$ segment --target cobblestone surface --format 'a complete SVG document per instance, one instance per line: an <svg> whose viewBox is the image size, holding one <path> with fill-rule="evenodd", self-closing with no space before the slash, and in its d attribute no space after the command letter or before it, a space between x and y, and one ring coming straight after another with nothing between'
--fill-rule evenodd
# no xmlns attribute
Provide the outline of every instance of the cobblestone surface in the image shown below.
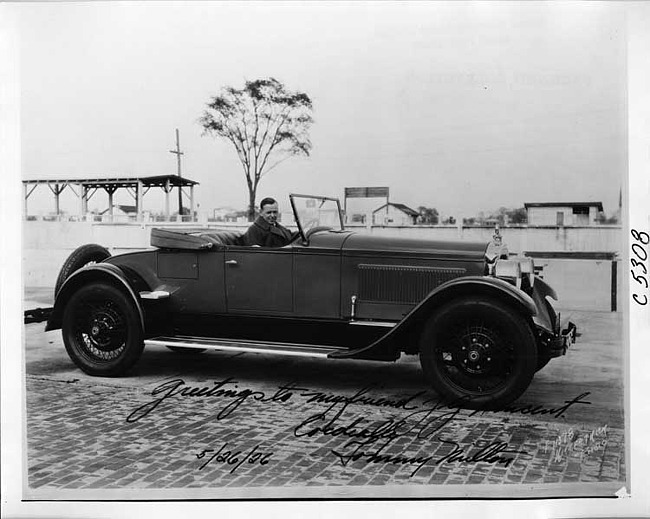
<svg viewBox="0 0 650 519"><path fill-rule="evenodd" d="M425 484L534 483L617 481L624 475L624 434L621 428L608 428L602 432L588 427L508 418L497 412L487 420L465 412L430 437L421 440L414 435L399 438L385 453L411 458L433 456L432 460L411 476L416 464L378 463L356 460L344 466L331 450L343 452L348 438L332 436L295 437L294 430L301 420L327 407L307 404L305 397L276 405L249 400L224 420L214 419L223 410L223 400L171 399L134 424L125 420L136 408L153 398L142 390L90 385L84 382L67 383L29 376L28 381L28 432L29 483L32 488L47 486L61 488L138 488L240 486ZM454 447L437 440L441 437L457 443L464 452L471 453L494 442L506 442L509 450L520 450L527 454L503 455L515 459L508 467L498 463L435 463ZM239 462L256 446L259 453L271 454L266 464L244 462L236 467L215 459L202 468L212 453L197 458L206 448L216 451L223 446L222 453L240 451ZM408 411L387 413L357 405L349 405L345 411L352 416L362 415L366 428L380 425L387 416L408 415ZM591 442L584 440L589 434L595 438Z"/></svg>
<svg viewBox="0 0 650 519"><path fill-rule="evenodd" d="M43 333L41 324L26 325L28 486L32 489L121 489L305 487L396 487L482 484L487 485L542 485L552 483L623 482L626 474L622 387L621 314L587 313L573 316L589 323L574 351L543 369L516 405L557 408L580 395L592 404L573 404L559 417L508 412L480 413L445 408L427 412L438 398L424 386L416 358L405 358L394 364L281 358L262 355L213 353L183 357L162 348L147 350L130 377L111 379L88 377L72 365L65 352L58 332ZM345 457L355 452L347 431L383 431L403 418L408 425L379 452L384 457L370 456L383 445L385 438L358 448L359 458ZM409 401L399 409L384 405L311 402L313 392L350 397L369 384L375 385L364 397ZM134 411L165 396L172 380L183 380L183 387L212 388L219 384L231 393L215 392L210 396L176 394L163 399L142 418ZM332 421L338 432L305 434ZM503 445L506 451L484 454L489 445ZM279 387L291 384L301 388L278 393ZM483 449L484 457L471 460ZM152 393L164 383L167 389Z"/></svg>

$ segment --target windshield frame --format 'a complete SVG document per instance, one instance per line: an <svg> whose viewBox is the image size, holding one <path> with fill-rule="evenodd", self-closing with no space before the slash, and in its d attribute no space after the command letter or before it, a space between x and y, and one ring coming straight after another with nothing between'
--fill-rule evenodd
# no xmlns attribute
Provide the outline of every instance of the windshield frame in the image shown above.
<svg viewBox="0 0 650 519"><path fill-rule="evenodd" d="M306 233L300 220L299 214L294 201L294 198L308 198L320 200L321 202L328 201L336 202L337 206L341 231L345 230L344 222L341 207L340 200L336 198L318 195L300 194L290 194L289 196L292 209L294 215L294 219L298 228L301 237L305 243L307 240Z"/></svg>

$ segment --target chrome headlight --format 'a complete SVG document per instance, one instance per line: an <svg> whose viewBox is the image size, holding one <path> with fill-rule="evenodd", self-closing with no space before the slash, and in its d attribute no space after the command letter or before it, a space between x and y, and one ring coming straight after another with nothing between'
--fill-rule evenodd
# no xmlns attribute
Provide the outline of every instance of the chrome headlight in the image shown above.
<svg viewBox="0 0 650 519"><path fill-rule="evenodd" d="M529 283L532 288L534 281L535 275L534 262L532 258L523 258L519 260L520 264L521 270L522 275L528 275Z"/></svg>
<svg viewBox="0 0 650 519"><path fill-rule="evenodd" d="M519 260L497 260L495 267L495 277L514 281L517 288L521 288L521 283L522 269Z"/></svg>

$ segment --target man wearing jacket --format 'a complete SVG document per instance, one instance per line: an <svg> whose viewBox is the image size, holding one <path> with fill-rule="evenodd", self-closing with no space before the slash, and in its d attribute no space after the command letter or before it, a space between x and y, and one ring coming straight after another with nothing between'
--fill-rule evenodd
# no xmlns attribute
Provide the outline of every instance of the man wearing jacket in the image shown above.
<svg viewBox="0 0 650 519"><path fill-rule="evenodd" d="M272 198L265 198L260 202L261 213L248 229L242 236L241 241L242 245L247 246L251 246L256 245L264 247L282 247L290 243L295 235L277 222L278 214L278 204L276 200Z"/></svg>

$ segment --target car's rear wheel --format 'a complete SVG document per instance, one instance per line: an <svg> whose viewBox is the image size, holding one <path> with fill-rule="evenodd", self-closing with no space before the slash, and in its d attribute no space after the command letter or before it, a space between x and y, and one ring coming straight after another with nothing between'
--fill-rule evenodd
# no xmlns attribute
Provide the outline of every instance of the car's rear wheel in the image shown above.
<svg viewBox="0 0 650 519"><path fill-rule="evenodd" d="M139 314L133 301L119 289L109 284L97 282L82 287L72 294L66 305L63 316L62 328L64 344L70 357L77 366L90 375L103 376L115 376L122 375L138 361L144 348L142 327Z"/></svg>
<svg viewBox="0 0 650 519"><path fill-rule="evenodd" d="M60 270L55 285L55 295L57 295L65 281L76 271L86 265L100 262L111 256L110 252L103 246L96 244L86 244L76 248L65 261Z"/></svg>
<svg viewBox="0 0 650 519"><path fill-rule="evenodd" d="M536 370L537 358L535 339L529 324L516 310L496 300L467 297L454 300L436 312L425 325L420 341L420 361L427 380L444 399L466 407L484 409L501 407L517 399L528 387Z"/></svg>

